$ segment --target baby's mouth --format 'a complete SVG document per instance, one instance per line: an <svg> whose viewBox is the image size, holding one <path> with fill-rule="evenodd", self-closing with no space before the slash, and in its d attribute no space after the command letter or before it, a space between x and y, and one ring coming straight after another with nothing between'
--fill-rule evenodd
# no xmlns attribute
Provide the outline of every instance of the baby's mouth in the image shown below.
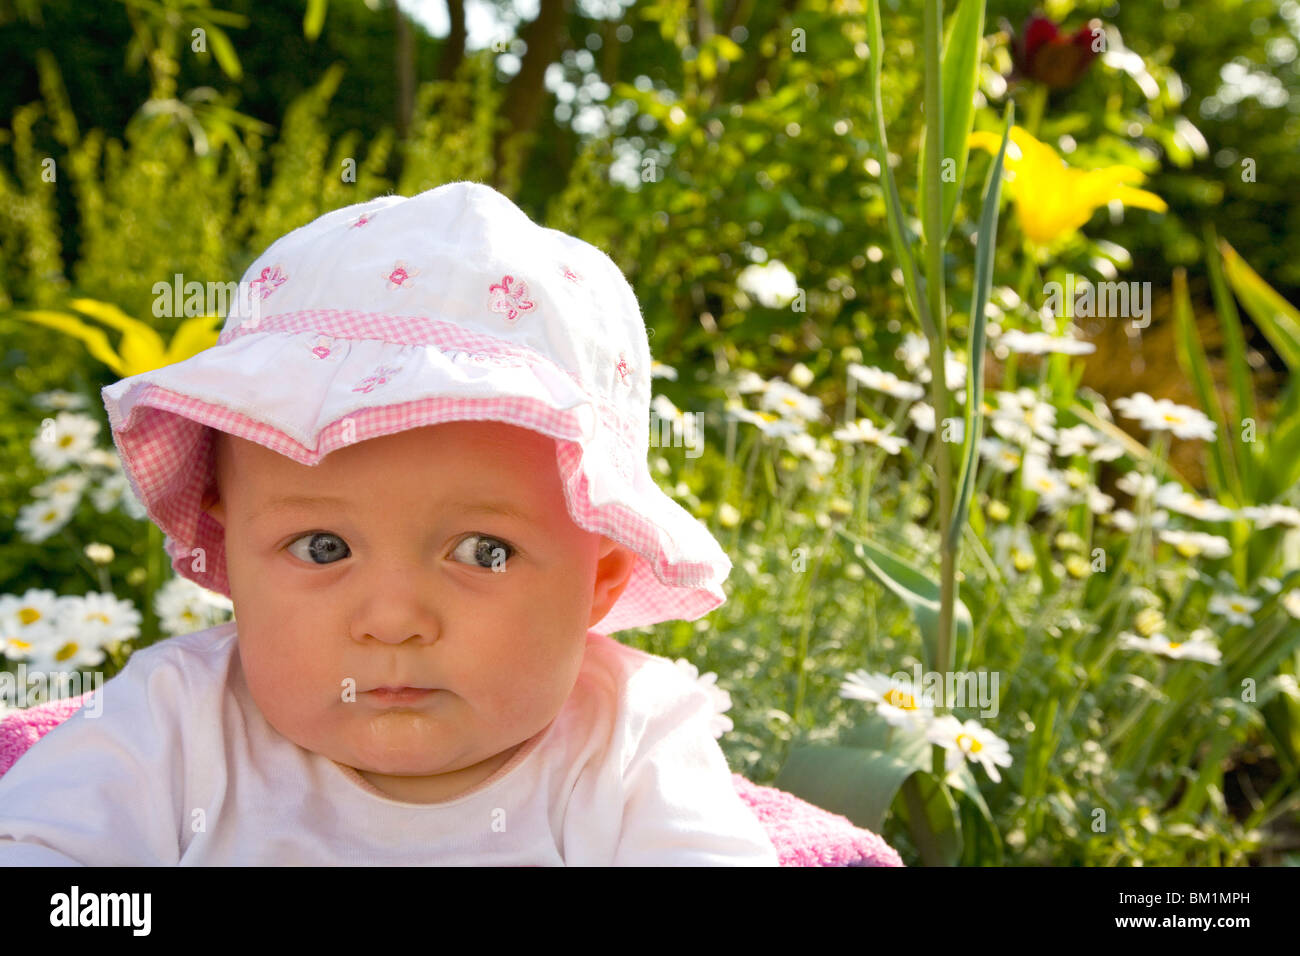
<svg viewBox="0 0 1300 956"><path fill-rule="evenodd" d="M382 704L395 703L411 703L421 701L442 692L441 689L403 686L399 687L378 687L362 693L374 702Z"/></svg>

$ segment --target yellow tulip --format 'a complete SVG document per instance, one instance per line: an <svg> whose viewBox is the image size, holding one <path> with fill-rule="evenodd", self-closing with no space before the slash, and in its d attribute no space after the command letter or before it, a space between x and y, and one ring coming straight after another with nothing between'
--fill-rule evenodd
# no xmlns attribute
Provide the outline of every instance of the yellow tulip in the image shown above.
<svg viewBox="0 0 1300 956"><path fill-rule="evenodd" d="M119 348L114 350L102 330L69 313L50 310L33 310L11 313L14 317L31 321L57 330L81 340L91 355L108 366L121 377L128 377L182 361L216 344L220 332L214 327L221 322L221 316L204 316L187 319L180 325L169 344L165 345L161 336L147 324L128 316L114 305L91 299L75 299L70 302L71 307L122 332Z"/></svg>
<svg viewBox="0 0 1300 956"><path fill-rule="evenodd" d="M1026 237L1035 243L1046 245L1071 234L1090 219L1096 209L1117 199L1126 205L1163 212L1168 208L1158 195L1128 185L1142 182L1146 177L1140 169L1125 165L1114 165L1099 169L1084 170L1068 166L1052 148L1041 142L1019 126L1013 126L1004 165L1015 177L1006 184L1015 203L1018 220ZM973 148L983 148L996 155L1002 139L992 133L976 131L970 134L968 145Z"/></svg>

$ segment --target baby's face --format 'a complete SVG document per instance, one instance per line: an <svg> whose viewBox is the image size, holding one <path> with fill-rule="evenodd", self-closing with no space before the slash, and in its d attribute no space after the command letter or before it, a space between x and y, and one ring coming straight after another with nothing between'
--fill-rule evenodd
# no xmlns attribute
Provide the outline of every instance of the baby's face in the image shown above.
<svg viewBox="0 0 1300 956"><path fill-rule="evenodd" d="M443 800L489 776L558 713L576 681L589 628L605 615L626 585L635 556L624 547L575 525L567 512L551 438L496 421L457 421L406 431L338 449L310 468L255 443L221 433L218 454L219 500L206 502L208 512L224 526L227 569L238 628L240 660L254 700L274 728L299 746L355 768L375 786L403 800ZM429 688L415 699L377 693L376 688Z"/></svg>

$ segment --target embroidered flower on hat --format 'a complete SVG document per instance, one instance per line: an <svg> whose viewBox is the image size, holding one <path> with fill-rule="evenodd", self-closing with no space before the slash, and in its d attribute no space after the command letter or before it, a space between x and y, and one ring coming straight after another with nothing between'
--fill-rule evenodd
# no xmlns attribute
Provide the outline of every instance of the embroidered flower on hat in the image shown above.
<svg viewBox="0 0 1300 956"><path fill-rule="evenodd" d="M398 261L390 272L383 277L387 280L387 285L389 289L410 287L413 276L419 275L419 270L408 267L403 261Z"/></svg>
<svg viewBox="0 0 1300 956"><path fill-rule="evenodd" d="M325 336L318 337L314 346L311 350L316 357L322 359L326 358L330 355L331 351L330 347L332 340Z"/></svg>
<svg viewBox="0 0 1300 956"><path fill-rule="evenodd" d="M505 314L509 321L515 321L521 313L533 310L536 304L528 298L528 288L524 280L516 280L513 276L507 275L502 278L501 282L492 284L489 288L489 306L492 311Z"/></svg>
<svg viewBox="0 0 1300 956"><path fill-rule="evenodd" d="M626 360L624 352L620 351L619 356L619 361L616 368L622 380L623 384L628 384L628 377L632 370Z"/></svg>
<svg viewBox="0 0 1300 956"><path fill-rule="evenodd" d="M375 218L376 214L372 212L363 212L349 223L349 228L355 228L364 226L370 222Z"/></svg>
<svg viewBox="0 0 1300 956"><path fill-rule="evenodd" d="M561 270L564 277L576 283L576 282L580 281L581 277L578 273L574 272L569 266L563 265Z"/></svg>
<svg viewBox="0 0 1300 956"><path fill-rule="evenodd" d="M381 366L350 390L368 393L377 386L385 384L391 376L400 371L401 367L392 368Z"/></svg>
<svg viewBox="0 0 1300 956"><path fill-rule="evenodd" d="M262 299L266 299L281 285L287 280L287 276L280 265L277 264L271 267L267 267L262 270L260 276L249 283L249 290L250 294L255 291L259 293Z"/></svg>

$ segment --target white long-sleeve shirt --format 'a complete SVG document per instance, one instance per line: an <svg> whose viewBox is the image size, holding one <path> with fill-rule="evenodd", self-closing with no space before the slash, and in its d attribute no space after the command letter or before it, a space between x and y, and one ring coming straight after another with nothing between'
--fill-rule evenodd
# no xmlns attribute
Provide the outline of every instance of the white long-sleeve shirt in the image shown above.
<svg viewBox="0 0 1300 956"><path fill-rule="evenodd" d="M235 620L213 628L167 639L135 652L120 673L103 685L101 715L75 714L38 741L0 780L0 865L589 865L777 865L777 853L757 819L736 793L724 755L708 728L714 711L708 693L670 662L590 631L579 678L558 716L489 778L453 799L428 805L388 797L347 766L296 745L270 726L251 697L240 664Z"/></svg>

